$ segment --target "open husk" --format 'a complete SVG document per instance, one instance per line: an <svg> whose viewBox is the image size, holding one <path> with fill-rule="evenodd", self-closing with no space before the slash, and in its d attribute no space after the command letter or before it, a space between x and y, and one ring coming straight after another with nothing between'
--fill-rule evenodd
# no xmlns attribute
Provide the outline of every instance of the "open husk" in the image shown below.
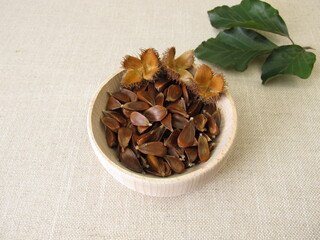
<svg viewBox="0 0 320 240"><path fill-rule="evenodd" d="M192 166L209 160L211 153L215 148L216 144L215 140L220 133L221 114L215 103L219 97L224 91L226 86L223 75L215 73L212 69L205 65L197 67L193 76L190 69L194 67L194 58L192 49L175 58L176 50L173 46L167 50L160 61L157 51L151 48L142 51L138 57L126 56L121 64L125 70L121 80L121 88L117 91L108 93L108 98L101 122L105 130L107 145L115 149L122 165L129 169L138 173L150 174L159 177L168 177L172 175L184 173Z"/></svg>

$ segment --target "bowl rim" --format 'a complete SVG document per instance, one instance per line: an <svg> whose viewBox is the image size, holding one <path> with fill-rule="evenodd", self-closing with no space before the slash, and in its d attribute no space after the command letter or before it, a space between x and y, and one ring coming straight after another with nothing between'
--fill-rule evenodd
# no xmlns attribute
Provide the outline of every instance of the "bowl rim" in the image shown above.
<svg viewBox="0 0 320 240"><path fill-rule="evenodd" d="M124 167L120 167L109 158L101 149L95 139L92 126L92 120L93 107L98 96L104 86L112 79L116 76L126 70L120 70L113 74L101 83L92 98L91 98L87 115L87 129L89 137L90 143L94 150L96 155L101 155L97 157L102 164L106 169L106 163L103 163L101 157L110 164L122 174L126 175L132 178L136 181L144 181L158 183L167 184L175 182L179 182L188 180L192 178L200 177L210 171L226 156L230 149L235 138L237 130L237 113L234 101L228 89L224 93L230 102L231 107L234 115L232 124L233 128L225 147L220 153L213 161L209 162L211 158L206 162L207 164L189 173L181 175L176 174L172 176L166 178L162 178L148 177L143 174L134 172Z"/></svg>

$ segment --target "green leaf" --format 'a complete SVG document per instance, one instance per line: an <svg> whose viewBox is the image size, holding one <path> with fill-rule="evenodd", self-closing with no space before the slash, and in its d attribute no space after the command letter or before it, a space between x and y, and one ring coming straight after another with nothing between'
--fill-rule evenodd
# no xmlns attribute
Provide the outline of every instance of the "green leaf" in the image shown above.
<svg viewBox="0 0 320 240"><path fill-rule="evenodd" d="M274 50L268 57L262 67L262 73L261 78L264 84L268 79L275 77L279 75L295 75L301 78L305 79L309 77L312 71L314 64L316 60L316 55L313 53L305 51L305 49L300 46L296 45L285 45L287 46L282 46Z"/></svg>
<svg viewBox="0 0 320 240"><path fill-rule="evenodd" d="M257 56L271 52L278 46L273 43L266 38L258 33L252 30L245 29L237 27L219 33L216 38L211 38L206 41L202 42L195 50L195 55L197 58L205 60L223 67L232 67L238 71L243 71L247 68L250 61Z"/></svg>
<svg viewBox="0 0 320 240"><path fill-rule="evenodd" d="M212 25L216 28L228 28L237 27L252 28L261 30L271 32L289 37L288 29L284 21L280 16L278 10L274 9L272 6L267 3L257 0L243 0L241 4L231 7L225 6L217 7L212 10L208 11L208 14Z"/></svg>

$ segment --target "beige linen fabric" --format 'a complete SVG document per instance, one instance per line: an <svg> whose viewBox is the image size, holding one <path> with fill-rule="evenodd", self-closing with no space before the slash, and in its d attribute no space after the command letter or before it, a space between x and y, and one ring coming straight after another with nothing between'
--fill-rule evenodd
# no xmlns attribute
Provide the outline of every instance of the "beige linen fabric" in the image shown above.
<svg viewBox="0 0 320 240"><path fill-rule="evenodd" d="M6 240L29 239L217 239L319 239L320 233L320 106L319 59L309 80L304 80L294 77L284 77L265 86L261 85L259 68L263 58L253 62L246 72L240 73L230 70L223 70L238 109L239 127L232 153L223 169L202 188L190 194L173 198L155 198L141 195L126 188L112 178L99 163L90 145L86 130L86 118L89 101L101 82L119 69L122 57L127 54L136 55L140 48L154 47L162 53L167 47L176 46L178 53L193 48L218 32L210 26L206 11L222 4L234 5L241 1L168 1L114 1L92 0L62 1L19 0L8 1L0 0L0 128L0 239ZM292 38L299 44L314 47L316 55L320 48L319 15L320 1L270 0L271 4L280 11L287 24ZM279 44L291 44L286 38L269 35L272 40Z"/></svg>

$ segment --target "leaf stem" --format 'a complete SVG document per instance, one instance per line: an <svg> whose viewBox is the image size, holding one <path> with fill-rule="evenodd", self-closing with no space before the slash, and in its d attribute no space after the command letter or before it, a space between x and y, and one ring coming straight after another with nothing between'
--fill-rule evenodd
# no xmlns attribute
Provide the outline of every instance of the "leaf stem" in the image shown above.
<svg viewBox="0 0 320 240"><path fill-rule="evenodd" d="M315 49L309 46L305 47L303 47L303 49L308 50L315 50Z"/></svg>
<svg viewBox="0 0 320 240"><path fill-rule="evenodd" d="M295 44L294 42L289 35L287 37L291 42L294 46Z"/></svg>

